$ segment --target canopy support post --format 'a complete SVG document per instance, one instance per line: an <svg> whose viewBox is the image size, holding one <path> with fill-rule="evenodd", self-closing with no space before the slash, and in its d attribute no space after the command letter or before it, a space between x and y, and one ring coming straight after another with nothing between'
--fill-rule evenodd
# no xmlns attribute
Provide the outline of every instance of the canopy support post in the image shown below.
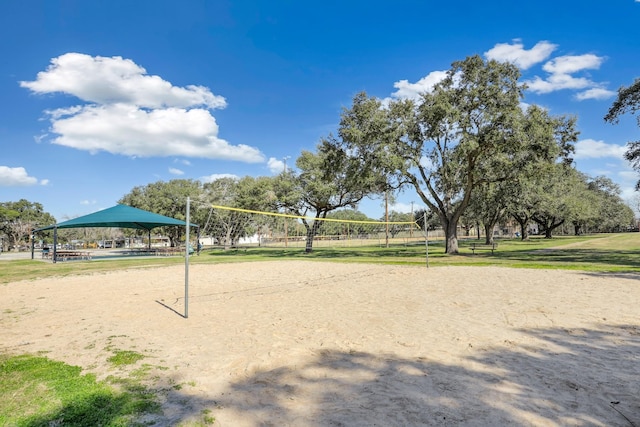
<svg viewBox="0 0 640 427"><path fill-rule="evenodd" d="M184 317L188 319L188 296L189 274L189 246L190 224L190 199L191 198L187 197L186 208L186 227L185 250L185 281L184 312Z"/></svg>
<svg viewBox="0 0 640 427"><path fill-rule="evenodd" d="M57 262L57 236L57 231L58 231L57 227L54 227L53 247L52 262L55 263Z"/></svg>

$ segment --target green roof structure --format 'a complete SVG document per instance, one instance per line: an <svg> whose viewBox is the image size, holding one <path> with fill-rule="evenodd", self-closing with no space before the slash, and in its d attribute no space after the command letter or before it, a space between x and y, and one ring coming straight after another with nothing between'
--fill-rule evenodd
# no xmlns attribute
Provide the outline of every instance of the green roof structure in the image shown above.
<svg viewBox="0 0 640 427"><path fill-rule="evenodd" d="M119 204L113 207L56 224L51 225L34 230L34 232L55 229L74 228L97 227L130 228L150 231L153 228L165 226L187 226L186 222L126 205ZM190 226L198 227L195 223Z"/></svg>

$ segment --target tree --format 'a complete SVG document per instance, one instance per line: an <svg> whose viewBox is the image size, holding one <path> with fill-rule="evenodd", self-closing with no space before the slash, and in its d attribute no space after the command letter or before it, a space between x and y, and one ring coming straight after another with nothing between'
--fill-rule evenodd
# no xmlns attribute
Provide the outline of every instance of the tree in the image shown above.
<svg viewBox="0 0 640 427"><path fill-rule="evenodd" d="M609 177L599 176L592 179L588 179L587 185L593 201L591 204L595 209L597 213L591 220L588 225L596 231L603 232L616 232L625 231L634 225L634 211L620 198L621 190L619 185L613 182Z"/></svg>
<svg viewBox="0 0 640 427"><path fill-rule="evenodd" d="M473 191L479 185L485 182L510 179L518 169L517 164L526 160L521 154L529 148L529 140L523 136L522 112L519 105L524 87L518 81L520 74L518 68L511 64L482 60L478 55L453 63L445 79L435 85L431 93L424 93L419 101L403 100L391 101L387 107L381 102L362 93L355 97L352 108L343 112L340 133L349 150L359 155L365 168L381 175L395 175L398 183L409 182L429 209L438 215L445 233L447 253L458 253L457 228L458 222L468 205ZM375 124L375 132L366 127L362 129L363 124Z"/></svg>
<svg viewBox="0 0 640 427"><path fill-rule="evenodd" d="M203 185L203 194L200 200L204 205L217 205L259 211L275 211L275 197L272 190L272 179L265 177L254 178L246 176L242 178L221 178ZM211 217L206 220L204 232L209 233L223 246L225 250L236 244L240 238L259 234L264 224L259 221L269 221L268 217L258 217L234 210L222 210L214 208Z"/></svg>
<svg viewBox="0 0 640 427"><path fill-rule="evenodd" d="M571 156L575 149L573 143L577 142L576 118L567 116L550 116L547 111L537 106L533 105L528 107L523 120L522 138L526 138L528 149L524 150L525 161L516 162L516 174L508 182L508 192L505 188L500 192L502 203L506 204L509 215L515 219L520 226L521 239L526 241L529 237L529 226L541 200L540 195L549 189L544 187L548 182L547 174L555 170L557 162L569 168L572 163Z"/></svg>
<svg viewBox="0 0 640 427"><path fill-rule="evenodd" d="M326 217L327 219L345 221L345 222L326 221L322 226L323 233L330 235L342 235L347 237L360 236L368 234L370 228L364 225L356 222L352 223L347 223L347 221L374 221L366 216L367 215L355 209L346 208L333 211L328 213Z"/></svg>
<svg viewBox="0 0 640 427"><path fill-rule="evenodd" d="M403 213L392 210L386 213L384 217L379 220L387 223L400 222L415 222L415 217L410 213ZM386 224L385 228L386 244L387 248L389 245L388 239L389 233L393 239L400 233L404 231L409 231L412 233L413 228L411 225L399 224Z"/></svg>
<svg viewBox="0 0 640 427"><path fill-rule="evenodd" d="M199 181L183 179L177 179L166 182L160 181L143 186L134 187L131 191L120 199L118 203L127 205L177 219L182 220L186 220L186 212L187 196L192 200L198 200L202 191L202 185ZM172 247L177 246L184 234L184 229L181 227L161 227L157 231L168 236ZM197 210L196 215L189 219L191 223L202 224L202 218L198 216Z"/></svg>
<svg viewBox="0 0 640 427"><path fill-rule="evenodd" d="M485 244L493 244L493 231L497 223L504 220L507 216L509 204L509 198L512 196L510 183L505 181L499 181L495 182L487 182L475 188L467 211L464 216L468 219L474 219L483 225L485 230Z"/></svg>
<svg viewBox="0 0 640 427"><path fill-rule="evenodd" d="M618 91L618 96L605 117L605 121L615 124L617 124L621 115L628 113L635 114L640 110L640 77L627 87L621 87ZM633 169L640 172L640 141L634 141L627 144L628 149L625 154L625 159L631 162ZM640 179L636 184L636 191L640 191ZM636 121L640 127L640 115L639 114Z"/></svg>
<svg viewBox="0 0 640 427"><path fill-rule="evenodd" d="M425 231L425 220L427 229L428 230L434 230L439 226L440 222L436 214L428 210L422 209L417 209L414 213L415 222L421 230Z"/></svg>
<svg viewBox="0 0 640 427"><path fill-rule="evenodd" d="M585 201L586 183L582 174L566 164L559 163L552 165L547 169L544 180L539 184L538 191L533 198L534 212L530 218L537 223L541 232L545 233L545 238L552 238L553 231L568 221L578 217L585 209Z"/></svg>
<svg viewBox="0 0 640 427"><path fill-rule="evenodd" d="M29 201L25 199L22 199L17 202L8 202L0 203L0 235L3 234L8 238L8 249L17 248L22 245L26 246L30 239L32 232L36 228L56 223L55 218L50 214L44 211L43 206L39 203Z"/></svg>
<svg viewBox="0 0 640 427"><path fill-rule="evenodd" d="M311 252L313 247L313 241L322 222L317 218L326 218L329 212L342 208L349 207L354 209L363 198L375 190L377 183L372 177L371 173L360 168L359 160L342 148L341 142L330 136L318 143L317 152L303 151L296 161L297 172L291 169L275 177L274 188L279 207L284 209L288 212L306 218L310 213L316 220L301 219L306 231L306 252Z"/></svg>

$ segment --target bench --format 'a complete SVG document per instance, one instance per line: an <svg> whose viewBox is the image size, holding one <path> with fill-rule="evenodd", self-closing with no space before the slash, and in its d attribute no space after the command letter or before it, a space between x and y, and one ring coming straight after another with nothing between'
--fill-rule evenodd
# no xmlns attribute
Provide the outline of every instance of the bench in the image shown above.
<svg viewBox="0 0 640 427"><path fill-rule="evenodd" d="M490 244L478 243L473 242L475 243L472 243L470 248L471 248L473 255L475 255L475 252L481 250L490 250L493 255L494 251L498 248L498 244L494 242L494 243Z"/></svg>

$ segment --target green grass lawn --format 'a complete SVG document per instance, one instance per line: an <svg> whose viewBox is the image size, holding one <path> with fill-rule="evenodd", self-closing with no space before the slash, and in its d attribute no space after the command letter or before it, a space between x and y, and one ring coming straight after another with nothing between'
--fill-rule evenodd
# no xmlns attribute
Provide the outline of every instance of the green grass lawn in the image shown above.
<svg viewBox="0 0 640 427"><path fill-rule="evenodd" d="M425 244L380 246L328 247L315 248L311 253L305 253L303 248L266 248L254 247L227 250L217 249L204 250L199 256L190 256L190 263L244 262L278 260L313 260L326 261L418 265L426 265L428 260L429 267L461 265L486 265L525 268L564 269L607 272L640 272L640 233L620 233L546 239L536 236L526 241L514 239L497 239L498 247L494 254L489 251L481 251L473 255L470 246L479 240L461 238L459 242L460 252L457 256L444 254L444 242L440 240L429 241L428 257ZM184 257L129 258L123 258L51 263L38 260L17 260L0 262L0 284L21 280L119 270L131 268L150 268L184 263Z"/></svg>
<svg viewBox="0 0 640 427"><path fill-rule="evenodd" d="M155 399L155 395L140 385L138 381L130 381L98 382L92 374L81 374L81 368L54 361L42 356L21 355L19 356L0 356L0 425L5 426L45 427L50 426L132 426L141 425L135 420L141 415L159 411L160 407Z"/></svg>
<svg viewBox="0 0 640 427"><path fill-rule="evenodd" d="M424 243L408 245L372 246L328 248L324 247L318 248L307 254L302 248L281 249L267 248L250 248L224 251L219 249L206 252L197 257L197 262L224 262L295 259L393 264L422 265L433 267L459 265L486 265L525 268L565 269L608 272L640 272L640 233L622 233L546 239L537 236L525 241L514 239L496 239L498 246L493 254L489 251L477 251L475 255L471 251L471 244L485 241L460 238L459 243L459 255L448 255L444 253L444 244L442 240L429 241L428 252Z"/></svg>

